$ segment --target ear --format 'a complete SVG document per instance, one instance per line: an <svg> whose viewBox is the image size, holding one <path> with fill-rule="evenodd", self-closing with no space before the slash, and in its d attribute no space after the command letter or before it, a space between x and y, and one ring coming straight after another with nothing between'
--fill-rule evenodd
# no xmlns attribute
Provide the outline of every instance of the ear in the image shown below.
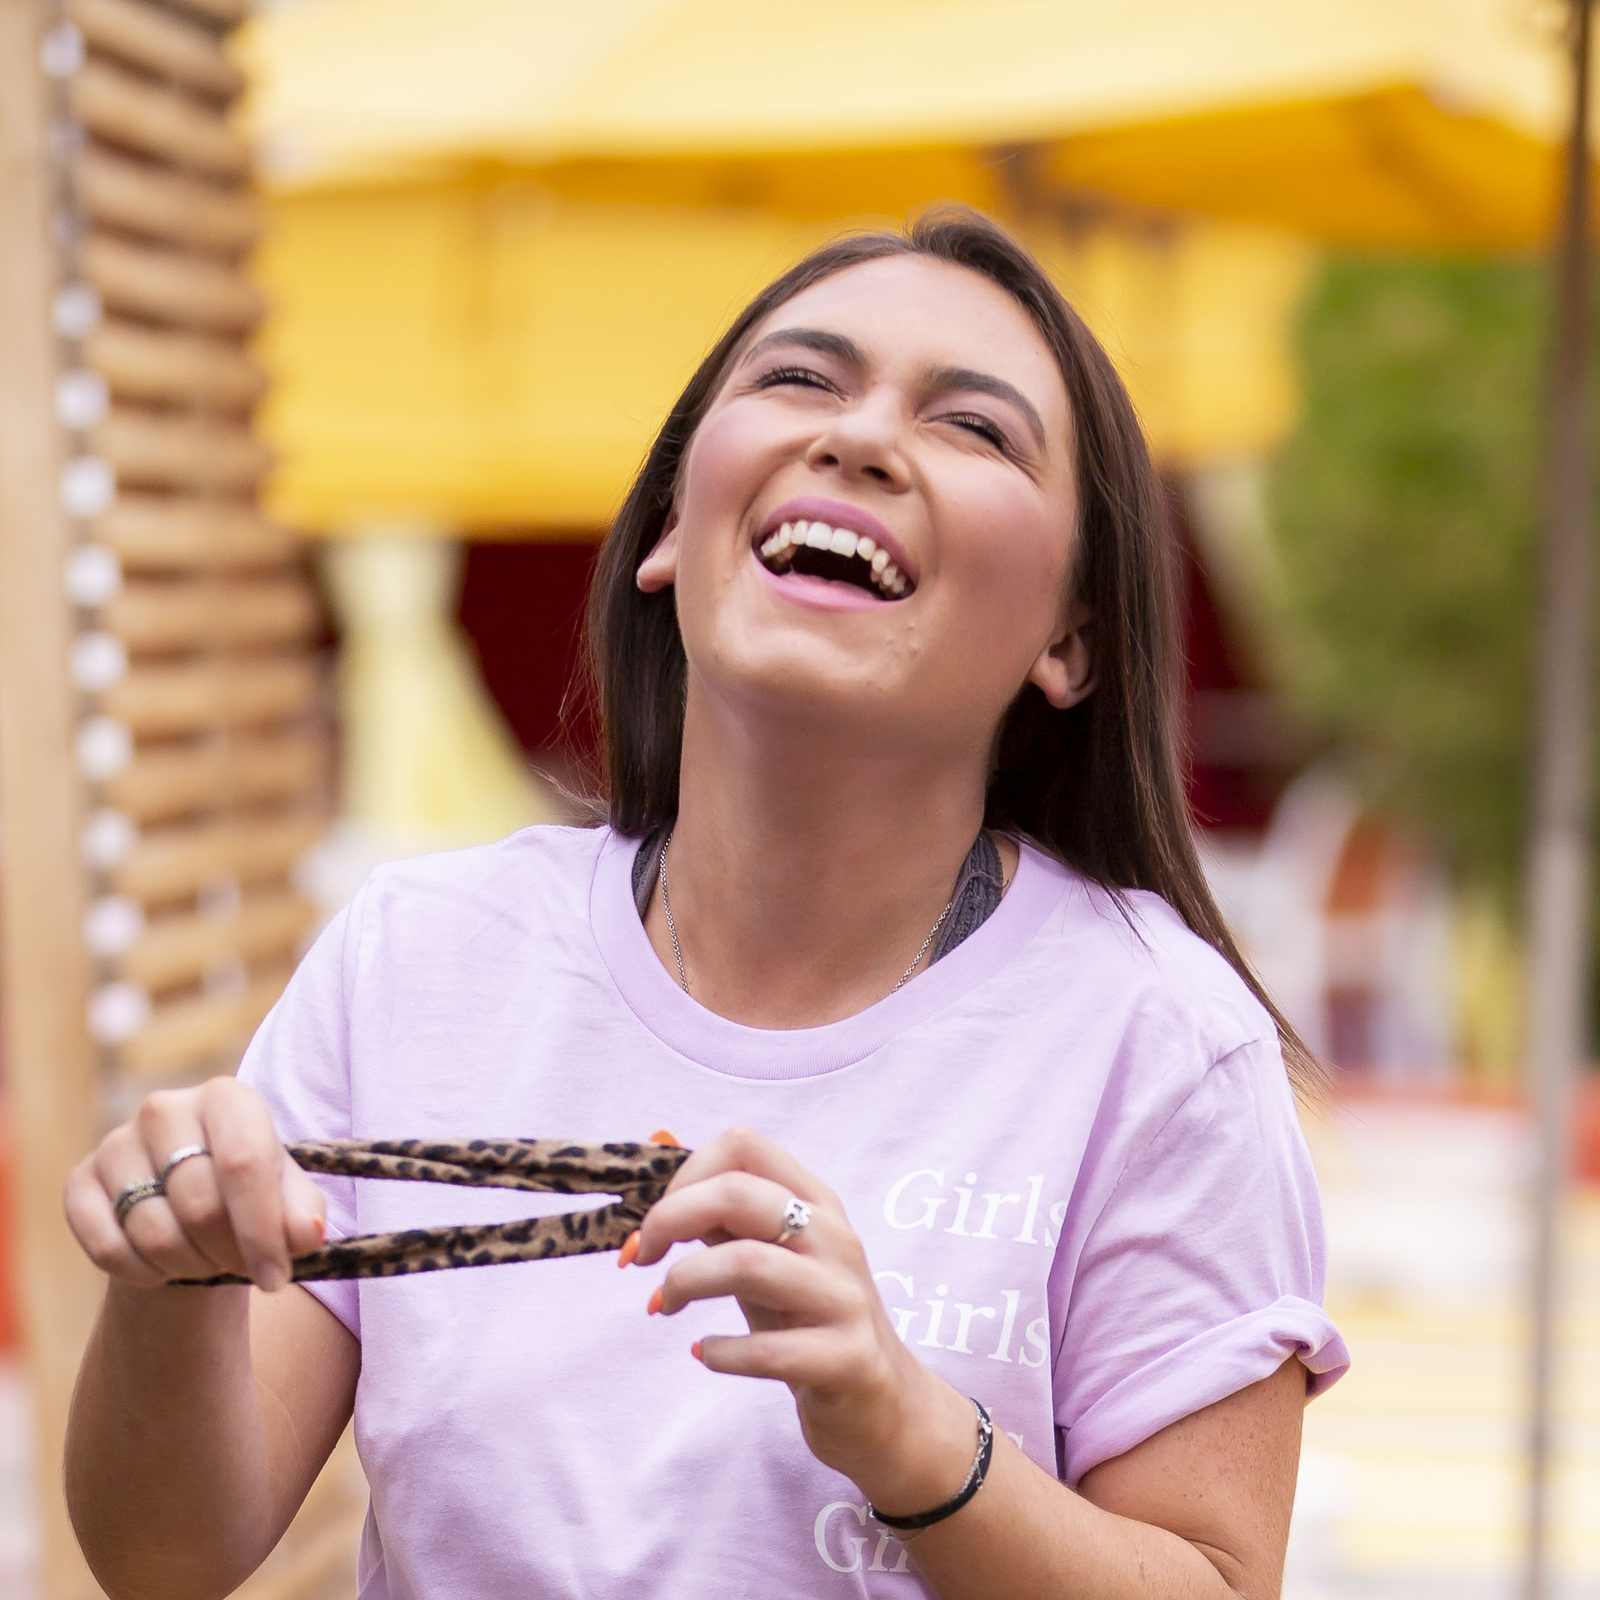
<svg viewBox="0 0 1600 1600"><path fill-rule="evenodd" d="M675 580L678 545L678 511L674 508L670 511L659 540L636 571L636 585L642 592L653 593L672 585Z"/></svg>
<svg viewBox="0 0 1600 1600"><path fill-rule="evenodd" d="M1081 602L1075 599L1071 603L1061 630L1036 659L1026 680L1037 685L1051 705L1059 709L1066 709L1084 699L1094 688L1092 641L1092 615Z"/></svg>

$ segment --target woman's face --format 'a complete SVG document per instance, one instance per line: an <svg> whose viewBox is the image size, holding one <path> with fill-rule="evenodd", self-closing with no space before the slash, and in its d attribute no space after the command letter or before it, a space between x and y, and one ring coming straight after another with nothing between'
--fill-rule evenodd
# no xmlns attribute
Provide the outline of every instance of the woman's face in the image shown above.
<svg viewBox="0 0 1600 1600"><path fill-rule="evenodd" d="M1000 287L974 271L926 257L905 254L850 266L795 295L751 331L690 443L674 513L636 578L646 592L673 585L693 696L699 690L766 717L870 736L877 751L986 753L998 721L1022 685L1031 679L1058 706L1071 705L1090 687L1084 613L1063 603L1076 519L1068 400L1054 357L1027 313ZM887 548L906 585L892 598L862 551L758 553L773 529L799 519Z"/></svg>

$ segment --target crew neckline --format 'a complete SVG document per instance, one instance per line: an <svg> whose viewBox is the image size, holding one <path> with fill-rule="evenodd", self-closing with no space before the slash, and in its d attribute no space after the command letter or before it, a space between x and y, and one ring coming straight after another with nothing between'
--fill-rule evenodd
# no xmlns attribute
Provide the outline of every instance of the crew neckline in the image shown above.
<svg viewBox="0 0 1600 1600"><path fill-rule="evenodd" d="M1025 840L1011 834L1019 852L1016 871L998 906L972 934L897 990L848 1018L803 1029L764 1029L735 1022L706 1008L667 971L651 944L633 898L631 865L641 841L605 826L590 886L590 923L600 954L622 998L646 1029L665 1044L704 1067L735 1077L759 1079L799 1078L831 1072L865 1058L893 1036L921 1022L994 973L1035 934L1075 880L1067 868Z"/></svg>

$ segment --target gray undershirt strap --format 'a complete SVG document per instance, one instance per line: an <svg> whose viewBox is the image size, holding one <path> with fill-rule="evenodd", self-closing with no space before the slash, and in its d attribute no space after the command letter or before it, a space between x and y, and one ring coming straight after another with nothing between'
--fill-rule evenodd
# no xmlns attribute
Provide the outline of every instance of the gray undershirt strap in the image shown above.
<svg viewBox="0 0 1600 1600"><path fill-rule="evenodd" d="M1000 903L1004 888L1004 874L999 852L988 830L979 833L958 874L952 904L929 959L929 966L953 949L980 926ZM644 922L657 880L659 851L666 829L658 827L642 841L633 861L631 879L638 916Z"/></svg>

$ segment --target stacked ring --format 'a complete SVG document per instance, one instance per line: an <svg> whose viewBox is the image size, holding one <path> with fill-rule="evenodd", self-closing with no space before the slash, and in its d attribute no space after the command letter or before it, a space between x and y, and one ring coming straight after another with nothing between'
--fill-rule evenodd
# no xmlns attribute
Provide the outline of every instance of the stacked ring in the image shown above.
<svg viewBox="0 0 1600 1600"><path fill-rule="evenodd" d="M140 1180L125 1187L118 1195L115 1202L115 1216L119 1226L123 1224L129 1210L142 1200L165 1194L166 1179L176 1165L192 1156L212 1154L205 1146L196 1144L181 1147L168 1157L159 1176Z"/></svg>
<svg viewBox="0 0 1600 1600"><path fill-rule="evenodd" d="M161 1170L160 1181L164 1184L174 1167L186 1159L199 1155L211 1156L209 1149L201 1144L192 1144L181 1147L170 1155Z"/></svg>
<svg viewBox="0 0 1600 1600"><path fill-rule="evenodd" d="M134 1183L124 1188L117 1197L115 1203L115 1215L119 1226L123 1224L128 1211L135 1205L145 1199L164 1194L164 1186L159 1178L149 1178Z"/></svg>

